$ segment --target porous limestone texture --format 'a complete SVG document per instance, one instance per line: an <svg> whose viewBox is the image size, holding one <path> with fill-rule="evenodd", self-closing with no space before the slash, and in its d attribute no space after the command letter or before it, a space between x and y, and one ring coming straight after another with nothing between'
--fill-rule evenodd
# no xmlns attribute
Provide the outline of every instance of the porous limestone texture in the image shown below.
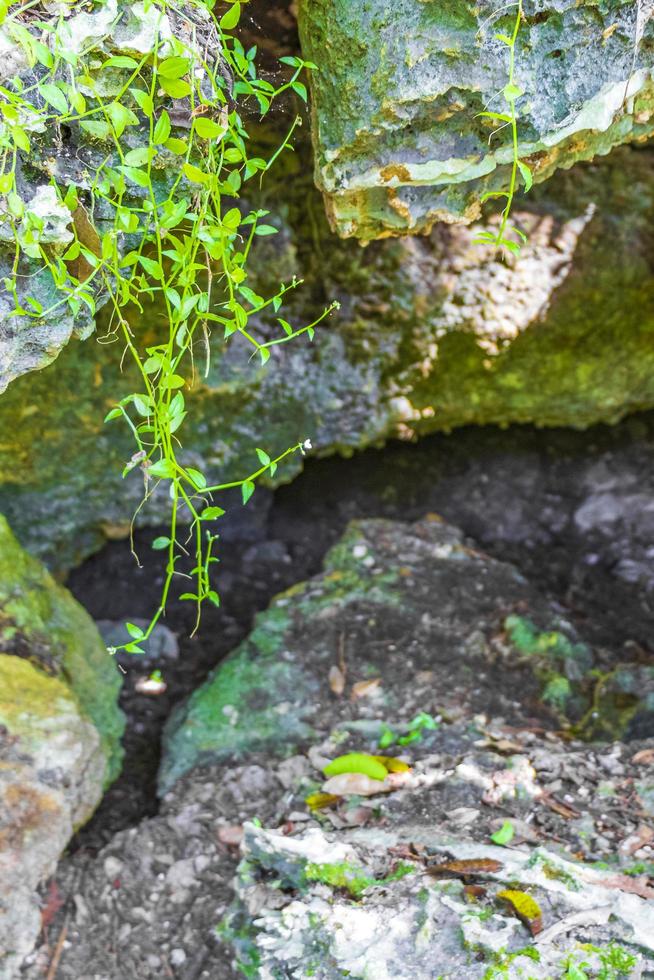
<svg viewBox="0 0 654 980"><path fill-rule="evenodd" d="M621 737L654 713L654 668L636 663L619 663L619 655L584 643L574 626L509 563L495 561L467 543L461 532L436 518L409 525L381 520L354 522L326 558L323 573L282 593L256 621L254 631L172 715L166 729L159 783L164 794L181 775L196 767L232 759L241 762L256 753L285 756L314 737L317 729L328 723L365 727L367 717L397 716L400 706L406 724L418 711L455 717L480 710L518 722L527 712L551 727L559 724L583 737ZM351 680L375 681L366 695L347 701L329 698L329 671L340 664ZM392 681L408 672L416 678L409 691ZM379 720L371 727L380 732Z"/></svg>
<svg viewBox="0 0 654 980"><path fill-rule="evenodd" d="M518 261L496 259L471 244L474 228L441 225L429 236L373 242L364 251L354 242L336 242L328 230L318 193L312 188L306 147L302 146L269 175L281 235L262 241L252 260L252 286L264 294L295 275L305 279L282 314L297 326L311 321L326 300L340 299L342 309L317 331L313 345L302 339L273 348L270 362L262 368L237 337L225 346L219 331L213 334L210 372L185 388L189 414L179 434L187 462L204 471L212 482L241 478L258 465L254 447L262 447L272 456L308 437L318 454L347 453L398 436L406 439L467 424L534 422L540 425L585 427L599 420L610 422L654 404L654 281L650 226L654 220L654 159L650 150L621 147L604 160L560 173L533 193L519 212L530 237ZM105 535L124 534L144 491L139 469L122 478L123 467L135 451L130 432L118 419L103 426L104 415L122 396L141 389L118 344L72 341L49 369L15 380L0 398L0 504L23 544L58 568L70 567L101 545ZM138 522L153 525L165 520L169 502L165 492L139 511ZM144 347L157 340L150 311L135 328ZM279 468L277 479L288 481L303 465L299 452ZM97 337L107 341L107 325L101 315Z"/></svg>
<svg viewBox="0 0 654 980"><path fill-rule="evenodd" d="M620 891L607 874L563 860L543 847L524 853L443 836L425 826L399 824L389 830L363 829L341 832L336 840L313 828L291 838L247 824L243 846L244 859L236 889L250 921L250 940L235 936L245 970L250 966L258 980L271 980L282 976L291 980L341 980L346 977L370 980L404 980L465 977L474 980L497 980L501 978L541 980L570 976L574 966L590 971L582 976L629 976L654 969L654 910L646 897ZM391 855L409 847L422 848L430 866L444 861L481 862L478 874L431 878L418 861L398 863ZM521 922L502 899L509 893L541 919L541 932L530 937L529 921ZM369 882L360 901L347 894L347 881L358 877ZM340 869L342 885L335 884L334 868ZM483 869L484 861L495 862L493 870Z"/></svg>
<svg viewBox="0 0 654 980"><path fill-rule="evenodd" d="M502 91L508 80L509 50L496 33L512 34L516 7L491 0L317 0L299 0L299 16L303 53L319 66L312 79L316 182L324 193L332 227L342 236L354 236L365 241L389 235L429 231L435 222L469 222L479 218L481 193L506 189L513 156L510 132L502 123L479 115L482 111L508 112ZM654 5L648 0L524 0L524 14L517 38L515 83L524 93L517 101L519 154L539 183L555 171L606 153L621 143L646 140L654 131Z"/></svg>
<svg viewBox="0 0 654 980"><path fill-rule="evenodd" d="M124 721L117 704L120 678L89 616L35 559L21 549L0 515L0 979L10 980L23 956L33 947L41 925L36 887L51 874L73 831L89 818L100 801L104 788L119 772L122 754L120 742Z"/></svg>

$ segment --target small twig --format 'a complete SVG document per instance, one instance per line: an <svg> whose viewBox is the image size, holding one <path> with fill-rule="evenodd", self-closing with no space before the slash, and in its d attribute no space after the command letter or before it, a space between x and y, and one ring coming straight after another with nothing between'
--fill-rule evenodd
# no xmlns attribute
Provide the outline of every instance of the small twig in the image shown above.
<svg viewBox="0 0 654 980"><path fill-rule="evenodd" d="M577 926L602 925L608 922L612 907L608 905L572 913L539 934L535 941L536 945L550 944L561 934L567 933Z"/></svg>
<svg viewBox="0 0 654 980"><path fill-rule="evenodd" d="M69 925L68 919L68 915L66 915L64 922L57 941L47 974L46 980L54 980L56 975L63 950L64 943L66 939Z"/></svg>

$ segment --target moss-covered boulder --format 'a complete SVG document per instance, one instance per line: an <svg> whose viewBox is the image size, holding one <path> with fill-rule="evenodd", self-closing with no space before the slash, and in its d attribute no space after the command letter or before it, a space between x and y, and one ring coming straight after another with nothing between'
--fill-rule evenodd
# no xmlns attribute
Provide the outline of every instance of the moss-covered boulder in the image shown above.
<svg viewBox="0 0 654 980"><path fill-rule="evenodd" d="M480 3L458 0L300 0L299 9L303 53L320 66L313 76L313 127L317 181L324 193L333 227L342 235L368 240L388 235L428 231L435 222L469 222L480 217L480 193L507 188L512 157L510 129L495 133L499 122L479 115L487 109L500 114L508 109L501 95L509 75L509 50L497 34L511 35L516 18L516 7L484 0ZM627 1L555 0L546 4L526 0L517 39L515 84L524 94L518 99L520 156L531 169L535 181L544 181L557 169L604 154L623 142L645 139L654 132L654 74L651 69L654 28L650 6Z"/></svg>
<svg viewBox="0 0 654 980"><path fill-rule="evenodd" d="M16 965L30 949L41 927L36 888L52 871L74 830L88 819L101 799L104 787L118 774L122 755L120 742L124 721L117 704L120 682L115 663L110 659L90 617L61 586L57 585L41 564L22 550L0 515L0 978L13 978Z"/></svg>
<svg viewBox="0 0 654 980"><path fill-rule="evenodd" d="M618 656L583 642L573 625L510 564L494 560L472 548L458 531L435 518L409 526L382 520L355 522L326 558L324 573L281 594L257 620L253 633L169 719L159 785L165 793L182 774L197 766L251 757L258 752L287 757L328 725L382 733L386 718L410 727L415 717L484 712L518 723L526 716L538 717L551 727L561 727L587 738L623 737L633 722L654 724L654 667L618 663ZM349 701L340 695L347 681ZM613 680L622 673L622 683L616 687Z"/></svg>
<svg viewBox="0 0 654 980"><path fill-rule="evenodd" d="M621 147L603 161L562 172L530 196L520 215L531 236L518 261L500 262L471 245L474 228L442 225L429 236L371 243L364 251L354 242L338 242L329 233L318 193L311 186L309 154L302 145L268 185L281 236L263 241L253 264L261 292L294 275L306 278L285 314L292 323L308 322L329 298L339 298L343 308L317 334L313 345L300 341L274 348L269 364L262 368L238 339L227 344L215 333L210 373L186 387L189 415L181 433L189 461L213 478L241 478L257 465L254 448L259 445L272 455L308 436L318 453L348 452L394 437L409 438L466 424L527 422L583 427L599 420L609 421L654 404L654 286L651 233L654 212L653 151ZM105 533L123 533L144 491L139 470L122 479L121 470L134 451L129 431L117 421L103 426L103 417L121 396L139 389L118 344L91 340L71 342L51 367L14 381L0 398L0 504L22 542L53 566L68 567L101 545ZM163 495L140 510L140 522L161 522L169 502ZM136 328L145 344L159 317L151 310ZM280 480L289 480L302 465L299 454L277 472ZM97 336L107 341L106 323L100 321Z"/></svg>

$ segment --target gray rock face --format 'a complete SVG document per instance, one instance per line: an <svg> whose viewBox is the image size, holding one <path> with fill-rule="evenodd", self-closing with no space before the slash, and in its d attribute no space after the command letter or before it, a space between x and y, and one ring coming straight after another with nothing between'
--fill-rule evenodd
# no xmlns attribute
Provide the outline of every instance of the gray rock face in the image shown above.
<svg viewBox="0 0 654 980"><path fill-rule="evenodd" d="M100 801L104 789L118 773L122 757L120 741L125 720L117 705L120 677L88 615L36 560L23 552L0 515L0 980L12 980L24 956L31 950L42 926L36 889L51 873L74 831L88 820Z"/></svg>
<svg viewBox="0 0 654 980"><path fill-rule="evenodd" d="M335 840L313 828L292 837L246 825L243 848L244 862L238 894L254 921L254 940L249 952L260 980L316 978L320 980L341 980L346 977L381 980L428 980L432 978L534 978L550 980L577 966L596 974L619 961L626 976L654 969L654 910L646 898L615 889L606 874L576 865L541 848L525 853L449 838L426 828L398 826L388 830L345 831ZM472 899L465 874L432 879L418 862L395 865L401 881L385 881L379 867L381 855L410 846L426 848L431 866L444 862L494 862L497 868L472 875L483 895ZM528 923L501 908L507 894L541 918L543 908L550 926L530 940ZM275 908L279 892L264 883L276 874L282 887L294 884L300 895ZM358 903L342 894L358 876L371 881ZM343 883L334 893L333 868L341 868Z"/></svg>
<svg viewBox="0 0 654 980"><path fill-rule="evenodd" d="M346 453L396 436L407 439L467 424L524 422L585 427L600 419L610 421L654 403L654 290L649 241L654 202L651 152L622 147L600 164L585 164L536 190L522 216L531 238L517 263L504 263L471 246L472 228L443 225L429 236L373 243L364 251L354 242L335 243L320 216L321 205L302 162L289 156L293 170L275 185L284 219L283 233L274 246L265 238L252 266L259 292L295 275L307 279L288 304L289 322L310 322L323 297L340 299L342 311L318 332L314 342L278 346L264 369L249 359L248 349L214 334L211 374L184 390L190 413L182 431L188 461L217 482L244 477L259 445L273 455L308 437L318 453ZM102 425L108 408L140 383L122 362L121 344L97 344L93 338L83 343L73 340L50 369L13 382L0 398L0 503L23 542L56 567L69 567L100 546L105 536L125 532L144 489L138 472L120 476L133 451L130 432L118 422ZM168 498L163 493L140 511L139 521L154 524L165 518ZM279 480L290 480L303 464L299 453L278 471ZM307 206L316 220L316 239L306 223Z"/></svg>
<svg viewBox="0 0 654 980"><path fill-rule="evenodd" d="M356 521L326 559L324 573L281 594L257 620L253 633L169 719L159 780L164 793L180 775L199 765L260 752L285 752L311 738L326 722L358 725L385 712L397 716L401 700L406 723L420 711L451 716L480 711L516 720L526 712L576 729L586 736L623 734L628 724L639 716L648 717L654 703L654 668L633 663L618 668L618 658L584 643L571 623L509 564L497 562L468 545L460 532L435 518L409 526L389 521ZM349 703L327 699L330 672L342 659L352 680L376 680L369 697ZM408 673L415 675L414 689L397 688L394 678Z"/></svg>
<svg viewBox="0 0 654 980"><path fill-rule="evenodd" d="M651 918L654 799L650 780L654 741L589 745L547 729L582 708L589 689L602 724L612 725L647 697L647 676L636 677L637 697L609 697L611 654L586 645L558 608L505 563L493 561L470 545L457 530L434 518L411 525L376 520L355 523L327 559L325 572L279 597L242 645L172 720L162 768L163 795L159 815L115 836L96 857L82 850L61 862L55 879L63 897L74 896L66 945L59 967L60 980L78 980L91 970L105 980L154 979L171 969L207 980L234 980L241 973L260 978L416 977L549 978L585 961L591 976L614 964L648 970L653 966ZM383 780L338 775L326 782L323 769L330 759L352 751L382 757L394 771ZM23 977L37 980L51 954L45 944L25 961ZM472 868L456 865L435 876L426 868L448 859L498 862ZM491 837L509 820L513 835L504 848L490 846ZM601 677L585 673L594 664L607 673ZM234 880L241 842L243 859Z"/></svg>
<svg viewBox="0 0 654 980"><path fill-rule="evenodd" d="M508 49L495 33L511 34L516 10L487 0L479 4L417 0L301 0L299 10L303 50L321 69L313 75L316 181L324 193L333 227L342 235L368 239L394 234L428 231L435 222L470 222L480 215L480 192L506 188L512 155L507 131L495 133L498 123L478 117L481 111L507 112L502 93L508 77ZM605 153L622 142L647 138L653 131L654 86L652 68L653 7L650 0L598 4L593 0L525 0L516 53L516 82L525 94L518 100L520 157L531 167L535 181L545 180L558 168Z"/></svg>

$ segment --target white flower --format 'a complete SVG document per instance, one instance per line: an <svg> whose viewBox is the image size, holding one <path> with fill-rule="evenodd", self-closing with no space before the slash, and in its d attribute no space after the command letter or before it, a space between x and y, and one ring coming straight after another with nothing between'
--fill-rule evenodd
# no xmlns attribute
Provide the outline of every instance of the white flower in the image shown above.
<svg viewBox="0 0 654 980"><path fill-rule="evenodd" d="M303 444L303 449L308 450L312 449L312 444L310 439L306 439Z"/></svg>

